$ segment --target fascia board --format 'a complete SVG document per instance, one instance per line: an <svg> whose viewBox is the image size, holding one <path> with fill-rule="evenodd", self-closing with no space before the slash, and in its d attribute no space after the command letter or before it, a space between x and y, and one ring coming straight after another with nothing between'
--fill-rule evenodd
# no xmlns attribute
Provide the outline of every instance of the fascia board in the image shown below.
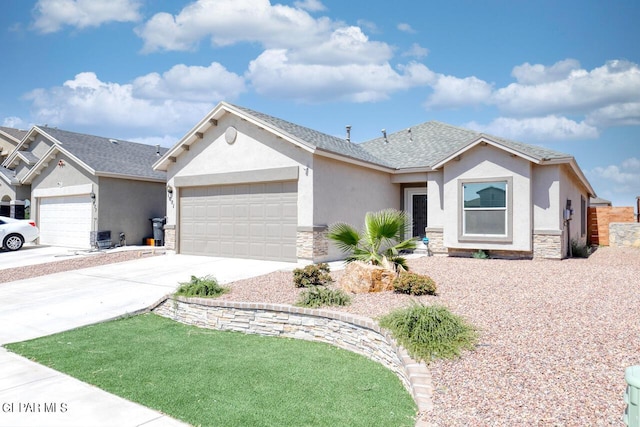
<svg viewBox="0 0 640 427"><path fill-rule="evenodd" d="M533 163L540 164L540 159L530 156L517 150L515 150L491 139L485 136L481 136L464 146L448 155L433 165L432 169L439 169L447 163L455 159L463 154L467 151L476 146L483 143L490 145L516 156L520 157Z"/></svg>
<svg viewBox="0 0 640 427"><path fill-rule="evenodd" d="M144 177L132 175L112 173L108 172L96 172L94 176L99 177L132 180L149 182L166 183L166 178L158 178Z"/></svg>

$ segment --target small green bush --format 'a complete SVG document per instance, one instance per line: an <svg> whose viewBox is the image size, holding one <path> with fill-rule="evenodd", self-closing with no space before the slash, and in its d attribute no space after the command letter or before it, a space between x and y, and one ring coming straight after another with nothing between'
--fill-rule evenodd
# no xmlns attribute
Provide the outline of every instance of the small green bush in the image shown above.
<svg viewBox="0 0 640 427"><path fill-rule="evenodd" d="M395 292L417 296L426 295L436 295L437 289L436 284L431 277L409 272L403 272L394 280L393 284Z"/></svg>
<svg viewBox="0 0 640 427"><path fill-rule="evenodd" d="M572 239L571 242L572 257L577 258L587 258L590 256L591 252L591 248L588 246L580 243L574 239Z"/></svg>
<svg viewBox="0 0 640 427"><path fill-rule="evenodd" d="M484 251L480 249L472 254L472 257L478 259L488 259L489 257L489 255Z"/></svg>
<svg viewBox="0 0 640 427"><path fill-rule="evenodd" d="M478 335L476 330L462 318L451 313L446 307L438 305L427 306L420 304L415 304L408 308L395 310L379 319L380 326L389 329L394 337L409 353L415 360L422 360L428 363L437 358L453 358L459 356L462 350L474 348Z"/></svg>
<svg viewBox="0 0 640 427"><path fill-rule="evenodd" d="M299 299L296 305L304 307L315 308L323 306L345 306L350 304L351 300L349 296L341 290L337 289L332 289L320 286L313 286L300 293Z"/></svg>
<svg viewBox="0 0 640 427"><path fill-rule="evenodd" d="M228 288L220 286L215 278L211 276L207 276L199 278L195 276L191 276L191 280L188 282L180 283L180 286L174 294L178 296L193 297L217 297L228 292Z"/></svg>
<svg viewBox="0 0 640 427"><path fill-rule="evenodd" d="M298 268L293 271L293 277L295 288L308 288L314 286L323 286L333 281L330 275L330 269L327 263L322 263L318 264L314 264L308 265L303 268Z"/></svg>

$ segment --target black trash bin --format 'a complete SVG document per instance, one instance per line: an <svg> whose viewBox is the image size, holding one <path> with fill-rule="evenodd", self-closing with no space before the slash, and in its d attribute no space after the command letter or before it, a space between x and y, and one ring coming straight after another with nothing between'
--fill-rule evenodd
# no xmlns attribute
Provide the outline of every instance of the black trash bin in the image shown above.
<svg viewBox="0 0 640 427"><path fill-rule="evenodd" d="M153 230L154 246L164 246L164 230L163 228L166 222L166 218L162 217L163 218L151 218L150 220L152 223Z"/></svg>

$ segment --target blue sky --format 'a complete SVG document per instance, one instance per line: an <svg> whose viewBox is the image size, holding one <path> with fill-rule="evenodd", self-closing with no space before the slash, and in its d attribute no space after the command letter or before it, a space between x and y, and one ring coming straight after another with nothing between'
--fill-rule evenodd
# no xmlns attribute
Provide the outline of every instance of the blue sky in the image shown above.
<svg viewBox="0 0 640 427"><path fill-rule="evenodd" d="M611 200L615 206L632 206L640 192L640 4L637 0L526 1L508 0L427 2L411 0L387 2L356 0L305 0L273 2L266 0L4 0L0 22L0 90L0 125L25 129L34 124L46 124L67 130L168 146L172 145L222 99L343 138L346 125L352 125L352 139L356 142L378 137L382 128L391 133L432 119L573 154L599 196Z"/></svg>

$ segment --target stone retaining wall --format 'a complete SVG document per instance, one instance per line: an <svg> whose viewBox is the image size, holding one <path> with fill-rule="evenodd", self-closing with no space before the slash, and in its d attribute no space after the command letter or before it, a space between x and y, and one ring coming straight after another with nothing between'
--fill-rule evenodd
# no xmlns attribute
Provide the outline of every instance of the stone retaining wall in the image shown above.
<svg viewBox="0 0 640 427"><path fill-rule="evenodd" d="M354 315L324 310L302 308L286 305L224 301L212 299L199 298L167 297L151 310L155 313L179 322L206 328L272 336L286 337L327 343L362 355L382 364L396 374L413 397L421 413L432 408L432 390L430 373L424 363L419 363L410 358L405 349L397 345L389 333L381 328L371 319Z"/></svg>
<svg viewBox="0 0 640 427"><path fill-rule="evenodd" d="M631 247L640 248L640 223L609 223L609 245L612 247Z"/></svg>

